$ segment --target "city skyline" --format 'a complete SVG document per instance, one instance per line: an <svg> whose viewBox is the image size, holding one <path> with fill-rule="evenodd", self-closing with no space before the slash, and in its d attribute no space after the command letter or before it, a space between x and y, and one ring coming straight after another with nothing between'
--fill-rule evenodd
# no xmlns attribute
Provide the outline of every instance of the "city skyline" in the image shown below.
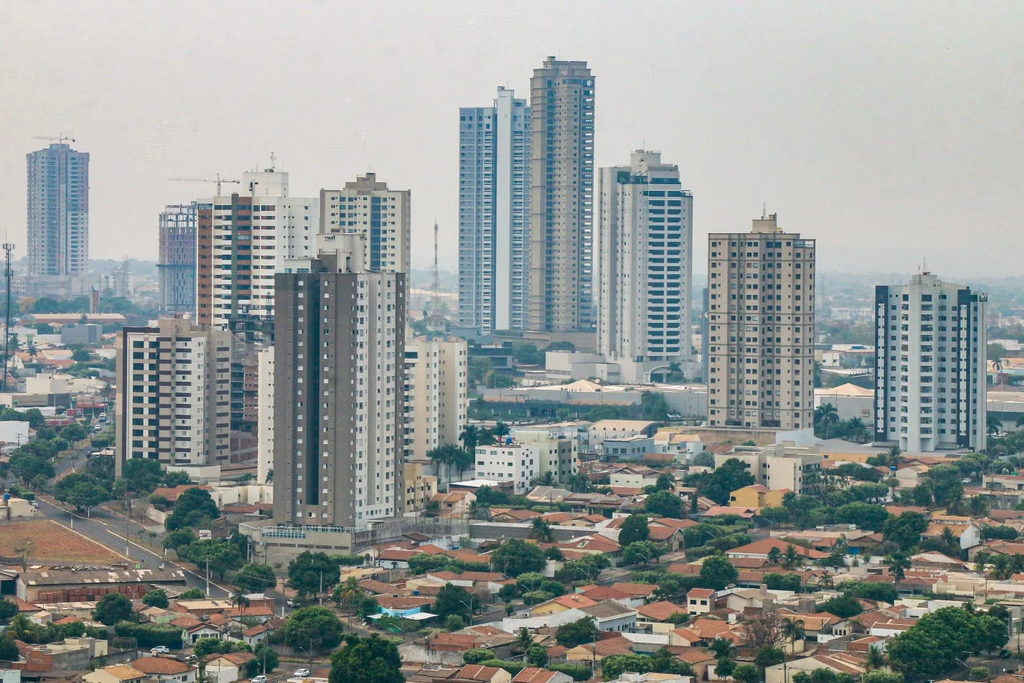
<svg viewBox="0 0 1024 683"><path fill-rule="evenodd" d="M286 67L267 60L269 73L294 77L263 114L217 107L205 93L210 86L234 94L237 86L206 78L205 62L227 82L236 68L204 50L206 27L190 22L189 54L160 37L186 19L188 11L129 11L114 22L99 7L93 36L118 38L81 44L71 28L85 20L79 7L16 7L0 35L0 55L13 67L4 79L9 98L0 108L5 154L0 169L0 221L24 255L25 200L18 156L41 146L30 138L65 131L93 155L90 222L92 256L156 258L158 213L164 206L209 196L209 186L167 183L172 176L238 176L245 168L265 167L271 151L301 181L293 195L309 196L371 170L419 196L413 215L413 267L427 266L432 225L436 216L441 227L441 264L454 269L457 238L457 130L452 117L460 105L481 101L500 84L525 93L531 70L547 55L586 62L602 81L595 154L597 167L613 165L633 148L652 148L675 160L701 205L694 218L695 263L704 262L703 237L758 216L762 202L785 215L791 230L817 233L821 270L864 272L927 259L931 268L957 278L1014 273L1013 256L998 245L1014 237L1013 214L1024 157L1012 85L1022 47L1012 37L1024 11L1020 6L997 5L951 10L937 23L926 4L879 8L870 17L849 7L826 13L800 12L800 22L785 22L790 4L752 7L737 17L726 8L663 5L658 17L686 16L682 40L659 29L647 37L661 52L657 69L632 67L624 38L654 14L611 8L589 17L557 4L544 14L550 21L515 46L484 53L501 26L530 14L530 3L468 11L454 18L417 9L380 18L395 23L394 51L367 50L359 40L327 45L329 64L372 60L406 77L382 98L377 81L358 69L338 94L313 87L324 67L303 54ZM240 50L273 27L279 46L315 42L333 14L330 8L313 8L296 17L269 7L247 15ZM73 82L58 69L73 47L91 56ZM124 113L111 112L100 92L135 82L145 86L117 96ZM26 62L42 32L58 34L51 54ZM197 96L168 109L161 88L196 90ZM138 60L111 62L115 49L138 47ZM570 36L554 29L571 15L580 23ZM424 42L430 32L453 45L442 51ZM78 20L55 25L47 16L58 11ZM475 28L468 42L443 39ZM140 226L151 239L120 239L128 231L139 236ZM158 44L173 52L156 55L146 46ZM968 250L952 238L968 232Z"/></svg>

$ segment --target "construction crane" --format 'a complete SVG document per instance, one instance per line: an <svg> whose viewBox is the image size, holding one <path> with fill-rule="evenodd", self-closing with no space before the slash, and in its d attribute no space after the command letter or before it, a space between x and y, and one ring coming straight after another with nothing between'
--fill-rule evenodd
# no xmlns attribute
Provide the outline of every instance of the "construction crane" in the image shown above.
<svg viewBox="0 0 1024 683"><path fill-rule="evenodd" d="M66 140L70 142L75 142L75 138L68 136L64 136L62 132L57 136L34 136L30 139L37 140L41 140L56 141L60 144L64 144Z"/></svg>
<svg viewBox="0 0 1024 683"><path fill-rule="evenodd" d="M434 242L434 253L432 287L430 313L427 320L427 327L428 331L434 334L443 336L446 331L446 320L442 308L439 290L438 241L439 227L437 221L435 220L433 232Z"/></svg>
<svg viewBox="0 0 1024 683"><path fill-rule="evenodd" d="M242 180L228 179L222 178L220 173L216 173L216 179L206 178L170 178L169 181L186 182L197 182L216 183L217 187L217 197L222 196L221 191L221 187L223 183L237 184L241 184Z"/></svg>

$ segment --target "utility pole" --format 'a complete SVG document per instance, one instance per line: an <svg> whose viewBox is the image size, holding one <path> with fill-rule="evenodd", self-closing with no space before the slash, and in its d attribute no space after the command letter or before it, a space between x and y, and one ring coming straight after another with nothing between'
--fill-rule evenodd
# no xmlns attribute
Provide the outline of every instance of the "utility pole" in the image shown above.
<svg viewBox="0 0 1024 683"><path fill-rule="evenodd" d="M210 597L210 576L209 561L208 557L206 560L206 597Z"/></svg>
<svg viewBox="0 0 1024 683"><path fill-rule="evenodd" d="M11 255L14 248L14 244L5 242L2 247L5 253L5 268L6 296L4 355L4 361L2 382L1 386L3 391L7 391L7 381L9 358L10 329L11 321L11 304L12 296L11 292L13 272L11 266Z"/></svg>

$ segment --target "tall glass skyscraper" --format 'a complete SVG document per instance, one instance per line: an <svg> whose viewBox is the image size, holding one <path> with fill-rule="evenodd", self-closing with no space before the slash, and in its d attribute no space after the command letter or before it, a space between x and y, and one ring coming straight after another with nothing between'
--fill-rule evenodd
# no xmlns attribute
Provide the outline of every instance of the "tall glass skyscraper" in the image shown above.
<svg viewBox="0 0 1024 683"><path fill-rule="evenodd" d="M28 202L27 226L28 232L29 276L64 276L86 272L88 268L89 153L75 151L67 144L61 143L27 154Z"/></svg>
<svg viewBox="0 0 1024 683"><path fill-rule="evenodd" d="M527 322L527 299L530 171L530 141L531 119L530 108L524 99L516 99L512 90L499 87L493 106L460 108L459 213L459 325L486 333L496 330L523 329Z"/></svg>

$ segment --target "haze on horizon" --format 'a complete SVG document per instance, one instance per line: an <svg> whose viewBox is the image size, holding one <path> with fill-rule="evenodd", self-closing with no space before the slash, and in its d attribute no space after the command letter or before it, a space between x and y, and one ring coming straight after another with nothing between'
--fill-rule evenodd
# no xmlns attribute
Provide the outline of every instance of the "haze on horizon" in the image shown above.
<svg viewBox="0 0 1024 683"><path fill-rule="evenodd" d="M25 254L26 153L49 144L32 136L74 135L76 149L91 152L91 258L157 257L157 215L165 205L212 195L213 185L167 182L170 177L240 177L241 171L268 166L272 150L297 196L313 196L371 169L395 188L412 189L414 268L430 264L432 221L441 223L441 266L457 267L458 107L489 105L499 84L528 98L528 78L547 55L588 61L596 77L596 167L627 163L633 148L659 149L694 193L694 271L705 272L707 232L746 230L765 202L784 228L818 240L819 269L846 272L912 271L923 260L945 279L1010 276L1020 273L1020 215L1024 196L1024 3L911 1L902 3L505 2L389 3L141 2L7 2L0 36L0 226Z"/></svg>

